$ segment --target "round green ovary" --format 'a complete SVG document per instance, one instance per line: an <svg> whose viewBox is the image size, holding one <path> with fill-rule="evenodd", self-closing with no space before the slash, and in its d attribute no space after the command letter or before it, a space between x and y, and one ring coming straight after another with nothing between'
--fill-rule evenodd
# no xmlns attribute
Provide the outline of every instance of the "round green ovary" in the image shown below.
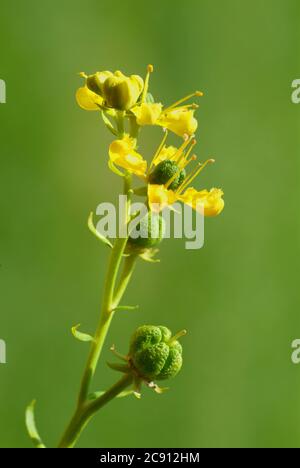
<svg viewBox="0 0 300 468"><path fill-rule="evenodd" d="M170 347L169 350L169 354L164 366L160 373L156 378L158 380L163 380L171 378L175 376L180 370L182 366L182 356L180 352L174 347Z"/></svg>
<svg viewBox="0 0 300 468"><path fill-rule="evenodd" d="M161 343L156 345L150 346L137 352L134 357L133 360L135 366L141 375L151 380L156 378L160 373L164 367L169 354L169 348L165 343Z"/></svg>
<svg viewBox="0 0 300 468"><path fill-rule="evenodd" d="M186 176L186 173L184 169L179 172L179 169L177 165L174 161L166 160L159 163L152 172L149 177L149 182L152 184L163 185L167 184L178 172L178 175L174 179L168 188L172 190L176 190L181 184Z"/></svg>
<svg viewBox="0 0 300 468"><path fill-rule="evenodd" d="M136 227L136 234L139 236L129 236L128 242L133 245L144 248L150 248L155 246L159 244L162 240L164 235L165 229L165 224L163 219L161 215L149 212L140 222Z"/></svg>
<svg viewBox="0 0 300 468"><path fill-rule="evenodd" d="M171 332L167 327L143 326L138 328L132 338L130 348L130 356L135 367L141 376L149 380L164 380L175 376L180 370L182 366L182 347L178 341L171 342Z"/></svg>

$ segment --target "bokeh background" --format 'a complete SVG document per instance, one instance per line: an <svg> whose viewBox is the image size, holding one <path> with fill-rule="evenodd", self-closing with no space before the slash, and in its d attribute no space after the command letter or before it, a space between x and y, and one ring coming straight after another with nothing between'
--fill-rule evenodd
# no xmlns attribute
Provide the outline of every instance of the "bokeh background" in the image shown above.
<svg viewBox="0 0 300 468"><path fill-rule="evenodd" d="M299 300L299 139L300 107L291 103L291 81L300 77L299 31L300 9L299 0L205 0L99 1L37 1L1 2L0 25L0 77L7 82L7 105L0 105L0 192L1 221L0 226L0 337L7 342L7 365L0 365L0 447L31 447L24 426L24 409L30 400L37 398L36 416L39 431L48 446L56 444L73 409L79 381L89 348L71 337L70 327L80 322L84 330L93 332L97 321L108 252L90 234L86 227L87 214L102 201L114 201L121 181L107 169L107 146L111 138L96 115L77 108L73 95L80 82L77 72L112 68L143 75L148 62L156 65L150 86L156 99L169 103L195 89L206 91L199 112L198 153L201 158L213 155L218 163L202 174L198 187L222 186L225 192L226 208L220 217L206 221L206 244L201 251L186 251L181 240L164 241L159 265L140 263L125 302L140 304L140 311L119 313L114 321L95 382L95 389L105 389L118 377L104 365L112 343L126 353L130 334L141 323L165 324L175 331L184 327L190 332L184 341L184 367L166 395L158 396L146 390L141 401L130 398L109 404L91 423L80 440L80 447L300 447L300 367L291 364L291 341L300 337ZM144 130L144 145L149 156L160 137L160 130Z"/></svg>

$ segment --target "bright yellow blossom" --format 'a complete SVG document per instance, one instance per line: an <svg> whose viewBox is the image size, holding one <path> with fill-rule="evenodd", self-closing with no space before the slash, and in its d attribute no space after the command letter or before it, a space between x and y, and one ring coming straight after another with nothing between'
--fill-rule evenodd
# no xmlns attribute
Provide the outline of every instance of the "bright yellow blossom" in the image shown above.
<svg viewBox="0 0 300 468"><path fill-rule="evenodd" d="M161 116L162 111L162 107L163 107L161 103L143 103L139 106L137 106L130 110L135 114L137 120L137 124L141 126L150 125L156 125L158 121Z"/></svg>
<svg viewBox="0 0 300 468"><path fill-rule="evenodd" d="M185 135L192 135L197 131L198 123L194 115L195 109L191 109L183 106L175 109L171 108L170 110L163 110L162 104L158 103L143 103L139 106L137 106L131 110L136 117L138 125L142 126L149 125L158 125L163 127L182 137Z"/></svg>
<svg viewBox="0 0 300 468"><path fill-rule="evenodd" d="M224 201L222 197L224 193L221 189L213 188L209 191L205 190L198 191L191 187L186 190L184 194L179 197L180 200L190 206L194 209L201 212L203 211L205 216L211 217L216 216L221 213L224 207Z"/></svg>
<svg viewBox="0 0 300 468"><path fill-rule="evenodd" d="M185 169L189 163L197 159L194 155L190 157L191 152L196 142L193 138L186 138L182 146L178 149L172 146L166 147L164 144L166 137L164 137L163 141L153 159L151 166L153 169L148 176L148 201L150 209L154 211L160 211L177 201L180 201L190 206L194 209L201 212L206 216L215 216L221 213L224 207L223 192L221 189L214 188L210 190L197 190L189 186L202 170L210 163L215 161L210 159L203 164L198 164L190 174L186 176Z"/></svg>
<svg viewBox="0 0 300 468"><path fill-rule="evenodd" d="M177 135L182 137L187 134L191 136L195 133L198 127L198 123L194 115L195 110L191 110L183 107L184 108L172 109L169 111L163 112L160 118L158 119L157 124L171 131Z"/></svg>
<svg viewBox="0 0 300 468"><path fill-rule="evenodd" d="M203 96L202 92L198 91L181 99L165 109L161 103L150 102L147 100L150 74L153 72L153 67L149 65L144 87L141 98L136 106L131 109L131 111L136 117L137 124L141 126L152 125L159 125L171 131L177 135L183 137L186 135L192 136L196 131L198 126L198 122L194 116L194 112L198 106L194 104L188 105L183 104L188 100L196 96Z"/></svg>
<svg viewBox="0 0 300 468"><path fill-rule="evenodd" d="M76 94L77 101L80 106L86 110L96 110L100 108L108 108L125 111L135 106L144 88L144 81L139 75L133 75L129 77L125 76L122 72L118 71L114 73L107 71L102 71L89 76L82 72L81 75L86 81L85 86L79 89Z"/></svg>

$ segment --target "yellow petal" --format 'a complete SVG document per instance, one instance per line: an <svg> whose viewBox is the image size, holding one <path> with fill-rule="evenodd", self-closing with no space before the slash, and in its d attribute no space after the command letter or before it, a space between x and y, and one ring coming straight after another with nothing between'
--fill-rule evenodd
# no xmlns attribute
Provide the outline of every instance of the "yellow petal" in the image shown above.
<svg viewBox="0 0 300 468"><path fill-rule="evenodd" d="M198 126L198 122L194 116L194 110L189 110L185 108L180 108L178 109L170 110L162 115L158 122L158 124L170 130L179 136L183 137L185 135L193 135L196 131Z"/></svg>
<svg viewBox="0 0 300 468"><path fill-rule="evenodd" d="M99 110L99 106L103 105L103 100L100 96L93 92L88 89L87 86L83 86L85 87L80 87L76 92L76 99L79 106L85 110Z"/></svg>
<svg viewBox="0 0 300 468"><path fill-rule="evenodd" d="M121 140L116 140L112 142L109 148L109 153L110 161L114 164L140 177L144 177L147 170L147 163L140 154L135 151L135 140L127 135Z"/></svg>
<svg viewBox="0 0 300 468"><path fill-rule="evenodd" d="M167 188L163 185L148 184L148 200L150 209L155 212L159 212L165 208L166 206L171 205L175 202L177 198L175 193L171 190L165 189Z"/></svg>
<svg viewBox="0 0 300 468"><path fill-rule="evenodd" d="M210 191L206 190L198 191L193 188L188 188L184 194L179 197L179 199L190 206L194 209L200 212L204 211L204 215L209 217L216 216L221 213L224 207L224 201L222 197L224 193L221 189L213 188Z"/></svg>
<svg viewBox="0 0 300 468"><path fill-rule="evenodd" d="M137 124L141 126L150 125L155 125L161 115L162 109L162 104L158 103L144 103L132 109L132 111L136 117L137 119Z"/></svg>

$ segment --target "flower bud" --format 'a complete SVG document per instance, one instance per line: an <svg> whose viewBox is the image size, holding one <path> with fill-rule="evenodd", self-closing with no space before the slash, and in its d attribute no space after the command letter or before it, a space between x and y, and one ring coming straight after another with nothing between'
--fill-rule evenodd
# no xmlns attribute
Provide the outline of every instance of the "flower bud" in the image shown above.
<svg viewBox="0 0 300 468"><path fill-rule="evenodd" d="M164 236L165 230L165 223L163 217L157 213L153 213L150 211L140 221L135 228L135 232L130 235L128 239L128 243L130 247L146 249L144 248L151 248L159 244L162 240Z"/></svg>
<svg viewBox="0 0 300 468"><path fill-rule="evenodd" d="M103 97L103 86L106 79L114 75L113 74L113 73L109 71L104 71L102 72L97 72L93 75L89 75L86 80L86 84L89 89L95 93Z"/></svg>
<svg viewBox="0 0 300 468"><path fill-rule="evenodd" d="M164 185L168 183L173 178L172 183L167 187L171 190L175 191L182 183L186 176L186 172L183 168L180 172L176 162L169 160L164 160L158 164L150 175L149 180L150 184L160 185Z"/></svg>
<svg viewBox="0 0 300 468"><path fill-rule="evenodd" d="M176 376L182 366L182 347L176 339L183 335L187 332L184 331L172 338L170 330L162 326L145 325L138 328L131 339L129 355L130 361L140 376L147 380L164 380Z"/></svg>
<svg viewBox="0 0 300 468"><path fill-rule="evenodd" d="M103 83L103 96L106 102L107 106L120 110L128 110L134 106L137 102L140 96L143 89L144 83L142 78L137 75L133 75L128 78L119 71L116 71L113 75L109 76Z"/></svg>

